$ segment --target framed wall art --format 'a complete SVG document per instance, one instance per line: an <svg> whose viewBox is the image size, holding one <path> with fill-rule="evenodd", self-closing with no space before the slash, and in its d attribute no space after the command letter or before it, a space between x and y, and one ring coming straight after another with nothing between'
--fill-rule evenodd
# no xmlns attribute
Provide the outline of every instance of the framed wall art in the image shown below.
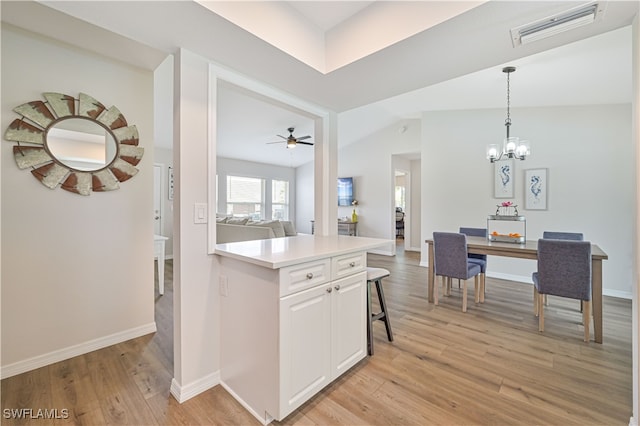
<svg viewBox="0 0 640 426"><path fill-rule="evenodd" d="M548 188L548 172L546 168L541 168L539 169L531 169L525 170L524 182L525 188L525 209L532 210L547 210Z"/></svg>
<svg viewBox="0 0 640 426"><path fill-rule="evenodd" d="M494 164L494 198L514 198L514 159L506 159L508 160L496 161Z"/></svg>

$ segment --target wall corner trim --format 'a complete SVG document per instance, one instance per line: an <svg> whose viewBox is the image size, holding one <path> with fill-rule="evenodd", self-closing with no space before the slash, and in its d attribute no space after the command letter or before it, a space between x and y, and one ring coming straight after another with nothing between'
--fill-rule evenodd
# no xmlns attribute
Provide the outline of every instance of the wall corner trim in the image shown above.
<svg viewBox="0 0 640 426"><path fill-rule="evenodd" d="M180 404L195 396L203 392L220 384L220 371L215 372L194 381L184 386L180 385L175 378L172 379L170 389L171 394Z"/></svg>
<svg viewBox="0 0 640 426"><path fill-rule="evenodd" d="M144 325L102 337L40 355L10 364L2 366L0 370L0 379L4 379L16 375L84 354L151 333L156 332L156 324L153 322Z"/></svg>

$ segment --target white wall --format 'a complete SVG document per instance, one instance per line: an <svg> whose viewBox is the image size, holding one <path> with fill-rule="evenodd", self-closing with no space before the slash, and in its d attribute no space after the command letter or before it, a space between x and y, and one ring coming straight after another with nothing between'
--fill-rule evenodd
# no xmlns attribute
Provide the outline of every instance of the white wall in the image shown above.
<svg viewBox="0 0 640 426"><path fill-rule="evenodd" d="M115 191L81 196L60 189L50 190L35 179L28 170L19 170L14 162L11 142L3 141L1 145L2 249L2 304L1 308L2 338L1 356L3 376L15 374L155 330L154 311L152 188L153 184L153 72L135 68L2 24L2 129L18 117L13 108L26 102L43 99L42 92L56 91L76 97L83 91L107 106L117 105L129 123L137 126L145 154L138 166L139 172Z"/></svg>
<svg viewBox="0 0 640 426"><path fill-rule="evenodd" d="M383 238L395 240L395 216L393 155L412 153L420 151L420 120L408 120L388 127L377 133L370 135L364 140L349 145L339 150L338 159L338 175L342 177L354 176L354 187L355 197L359 203L357 207L358 219L358 236ZM352 207L338 207L338 217L351 216ZM387 254L394 254L394 242L381 251ZM406 126L406 130L403 134L398 131L402 126Z"/></svg>
<svg viewBox="0 0 640 426"><path fill-rule="evenodd" d="M411 204L410 217L411 223L410 234L410 246L405 246L405 250L420 251L422 243L421 222L421 210L422 206L421 199L421 186L422 179L421 160L413 160L410 162L411 178Z"/></svg>
<svg viewBox="0 0 640 426"><path fill-rule="evenodd" d="M638 147L640 143L640 25L640 19L637 14L633 19L632 28L632 136L635 151L635 180L636 184L635 191L635 234L633 250L634 254L634 271L632 314L632 334L633 408L633 416L630 420L629 425L637 425L639 420L640 392L639 394L640 375L638 360L640 340L639 315L638 303L640 278L638 274L638 266L640 262L640 253L638 245L640 238L639 216L640 208L640 187L638 183L640 164L640 151Z"/></svg>
<svg viewBox="0 0 640 426"><path fill-rule="evenodd" d="M314 220L314 163L313 161L296 168L296 219L295 225L298 232L301 233L311 234L311 221Z"/></svg>
<svg viewBox="0 0 640 426"><path fill-rule="evenodd" d="M266 206L264 214L266 219L271 219L271 180L281 180L289 182L289 189L290 199L288 220L295 222L296 190L296 172L294 168L266 164L240 160L218 157L217 162L218 192L218 206L215 212L226 214L227 202L226 177L230 175L268 179L265 191L265 196Z"/></svg>
<svg viewBox="0 0 640 426"><path fill-rule="evenodd" d="M605 294L631 298L633 260L632 256L635 194L633 148L631 133L631 105L603 105L601 106L528 108L512 110L512 135L530 138L532 155L524 161L516 161L515 200L521 214L527 218L527 239L539 239L545 230L554 230L583 232L586 239L600 246L609 256L603 267L603 285ZM485 158L485 145L501 141L504 136L504 110L475 110L469 111L427 112L423 114L422 170L423 174L422 196L423 240L431 236L434 230L455 231L460 226L485 227L487 215L493 213L499 200L493 198L493 166ZM548 168L548 211L525 210L523 203L523 169ZM534 261L493 257L489 260L488 275L529 282L536 265ZM422 259L426 265L427 254L423 243Z"/></svg>
<svg viewBox="0 0 640 426"><path fill-rule="evenodd" d="M175 169L174 220L174 375L170 392L181 402L219 383L220 358L219 353L220 330L219 302L217 280L218 267L213 255L208 255L208 224L194 224L194 204L208 202L209 133L210 114L216 115L215 108L209 110L209 62L203 58L183 49L175 58L174 164ZM210 165L215 176L216 163ZM210 144L215 153L215 139Z"/></svg>

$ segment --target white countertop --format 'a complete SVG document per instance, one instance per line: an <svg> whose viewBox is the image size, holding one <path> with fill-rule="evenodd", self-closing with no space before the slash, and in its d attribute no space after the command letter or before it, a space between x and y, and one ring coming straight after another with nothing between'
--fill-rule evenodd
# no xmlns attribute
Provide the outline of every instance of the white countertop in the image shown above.
<svg viewBox="0 0 640 426"><path fill-rule="evenodd" d="M332 236L298 235L296 236L220 244L216 245L215 254L225 257L233 258L272 269L276 269L318 259L381 247L392 242L392 240L373 238L338 235Z"/></svg>

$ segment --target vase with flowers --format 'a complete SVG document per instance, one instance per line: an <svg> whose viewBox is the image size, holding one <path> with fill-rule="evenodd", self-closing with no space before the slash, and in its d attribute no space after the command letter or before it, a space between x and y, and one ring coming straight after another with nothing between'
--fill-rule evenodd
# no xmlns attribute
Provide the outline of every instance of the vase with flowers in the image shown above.
<svg viewBox="0 0 640 426"><path fill-rule="evenodd" d="M356 208L354 208L358 205L358 201L354 199L352 202L352 206L354 206L352 214L351 221L355 223L356 222L358 221L358 217L356 212Z"/></svg>
<svg viewBox="0 0 640 426"><path fill-rule="evenodd" d="M518 216L519 214L517 208L518 206L513 203L514 202L509 201L505 201L498 205L497 206L496 215L501 216Z"/></svg>

